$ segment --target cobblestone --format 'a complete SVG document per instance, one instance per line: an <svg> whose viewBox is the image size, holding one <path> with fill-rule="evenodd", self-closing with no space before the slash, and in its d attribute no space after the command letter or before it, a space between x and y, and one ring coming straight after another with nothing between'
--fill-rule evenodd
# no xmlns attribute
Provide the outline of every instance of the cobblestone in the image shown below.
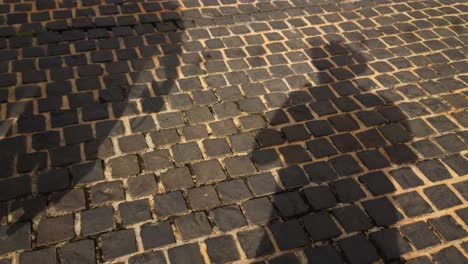
<svg viewBox="0 0 468 264"><path fill-rule="evenodd" d="M65 241L71 239L75 236L74 231L74 222L73 215L66 215L52 218L48 218L44 219L39 223L38 229L38 233L37 244L42 245L60 241Z"/></svg>
<svg viewBox="0 0 468 264"><path fill-rule="evenodd" d="M106 260L112 259L121 256L129 254L137 251L137 248L134 231L131 229L129 230L124 230L114 231L110 233L105 234L101 236L100 240L102 244L102 249L103 259Z"/></svg>
<svg viewBox="0 0 468 264"><path fill-rule="evenodd" d="M207 252L209 257L212 262L219 263L225 263L230 261L234 261L239 259L239 253L237 252L237 248L235 244L235 241L232 236L221 236L219 237L211 238L205 241L207 248Z"/></svg>
<svg viewBox="0 0 468 264"><path fill-rule="evenodd" d="M121 182L117 181L112 181L110 182L103 182L95 185L91 188L89 192L92 206L99 205L108 202L124 200L124 191Z"/></svg>
<svg viewBox="0 0 468 264"><path fill-rule="evenodd" d="M170 225L168 222L162 222L157 224L151 224L143 225L141 229L141 237L143 244L144 248L147 249L163 246L169 244L176 242Z"/></svg>
<svg viewBox="0 0 468 264"><path fill-rule="evenodd" d="M112 230L115 226L114 215L113 208L106 206L102 206L104 207L100 207L87 210L81 212L81 230L82 234L87 235L104 232L110 230Z"/></svg>
<svg viewBox="0 0 468 264"><path fill-rule="evenodd" d="M424 248L438 244L440 241L438 238L429 227L426 222L416 222L402 227L401 229L403 234L405 234L415 246L418 250Z"/></svg>
<svg viewBox="0 0 468 264"><path fill-rule="evenodd" d="M114 0L6 1L0 4L0 263L181 263L371 263L463 263L466 257L467 150L466 50L465 44L466 4L456 0L414 1L324 1L320 0L248 1L217 0L131 1Z"/></svg>
<svg viewBox="0 0 468 264"><path fill-rule="evenodd" d="M90 239L85 239L65 244L61 249L61 260L65 263L86 263L86 264L95 262L96 259L94 250L95 246L95 242Z"/></svg>

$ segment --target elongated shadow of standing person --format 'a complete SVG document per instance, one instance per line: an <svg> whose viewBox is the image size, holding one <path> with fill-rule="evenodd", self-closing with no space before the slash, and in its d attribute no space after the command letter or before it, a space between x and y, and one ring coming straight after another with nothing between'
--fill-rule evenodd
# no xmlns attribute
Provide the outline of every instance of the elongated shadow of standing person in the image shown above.
<svg viewBox="0 0 468 264"><path fill-rule="evenodd" d="M405 263L404 255L411 255L412 250L430 247L438 243L442 222L448 223L460 233L455 239L467 236L464 228L449 215L423 221L411 220L412 217L433 213L431 206L415 190L401 194L401 190L423 186L427 180L434 183L451 178L448 167L454 170L456 176L466 176L466 159L459 155L447 157L444 161L448 166L433 158L442 155L442 151L426 138L445 129L430 121L433 128L420 118L431 113L418 102L403 99L396 91L406 94L419 93L414 84L394 86L398 82L393 75L375 75L374 70L388 72L392 66L380 61L370 61L360 52L367 50L362 43L347 44L340 42L322 43L305 50L315 68L309 75L311 83L304 79L287 80L290 84L304 87L269 94L266 100L270 107L266 112L268 127L255 132L257 142L251 147L253 164L261 171L268 171L247 179L254 192L271 194L270 198L259 198L245 202L242 206L248 218L258 224L267 224L271 237L261 228L244 233L245 237L256 236L258 248L249 252L254 257L264 256L273 250L272 237L281 251L306 246L304 251L309 263L372 263L380 261L391 263ZM460 206L463 202L443 184L425 188L423 192L438 209ZM463 263L464 256L455 248L448 248L435 255L437 261ZM300 263L300 257L293 253L289 253L269 260L273 263ZM466 143L452 134L438 137L454 138L453 148L459 150L466 148ZM411 263L430 263L429 258L422 256L413 259ZM418 79L407 72L405 78L401 72L397 78ZM435 82L427 82L424 87L431 91L430 85L439 85ZM445 194L454 199L445 204ZM460 190L462 183L455 180L455 186ZM384 88L376 82L389 84ZM428 237L417 237L425 232ZM312 240L317 246L308 246ZM455 125L447 119L447 125ZM437 230L434 234L429 228Z"/></svg>
<svg viewBox="0 0 468 264"><path fill-rule="evenodd" d="M282 103L278 104L279 108L270 110L266 114L270 127L258 131L255 136L258 142L251 153L254 164L259 170L274 171L261 174L247 181L258 190L272 188L274 173L281 185L274 184L278 193L271 195L271 203L266 197L248 201L244 204L247 216L264 223L272 222L268 227L281 250L286 250L307 245L311 242L331 242L322 246L307 248L305 252L311 263L343 263L345 259L353 263L370 263L381 259L376 246L369 242L384 243L387 248L381 248L385 261L391 261L410 251L410 247L391 226L404 219L388 198L396 189L383 171L403 163L410 163L416 161L416 155L399 144L412 140L411 132L403 127L400 122L406 120L404 113L390 101L369 92L376 88L366 76L372 74L363 55L344 43L333 42L308 49L306 53L315 69L310 75L311 83L304 79L292 81L305 88L294 89L286 96L282 93L269 93L270 103L275 103L275 97L287 99ZM277 258L287 262L299 261L293 253ZM409 155L407 160L395 161L395 155ZM266 253L264 245L256 252L260 256ZM331 245L336 240L342 253ZM378 231L374 231L368 237L364 234L377 227ZM266 184L258 187L254 181L262 181ZM262 208L255 207L255 203L263 204ZM396 153L391 153L393 149L399 149ZM265 236L265 244L269 241Z"/></svg>

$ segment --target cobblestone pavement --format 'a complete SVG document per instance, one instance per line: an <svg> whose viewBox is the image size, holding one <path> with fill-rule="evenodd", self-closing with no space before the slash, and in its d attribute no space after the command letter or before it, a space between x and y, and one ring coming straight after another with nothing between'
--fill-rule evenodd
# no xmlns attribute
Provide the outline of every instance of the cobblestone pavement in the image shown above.
<svg viewBox="0 0 468 264"><path fill-rule="evenodd" d="M467 116L468 67L466 55L468 5L462 1L383 1L335 2L299 0L254 2L227 0L136 1L112 0L2 0L0 6L0 264L57 263L266 263L466 263L468 209Z"/></svg>

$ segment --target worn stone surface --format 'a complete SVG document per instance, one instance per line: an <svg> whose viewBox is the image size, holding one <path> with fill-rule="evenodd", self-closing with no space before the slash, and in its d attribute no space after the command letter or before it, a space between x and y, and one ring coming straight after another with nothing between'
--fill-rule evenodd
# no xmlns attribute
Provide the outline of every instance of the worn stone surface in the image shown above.
<svg viewBox="0 0 468 264"><path fill-rule="evenodd" d="M52 0L22 1L0 0L0 263L90 263L373 263L462 263L466 257L468 178L467 145L468 141L466 31L468 6L461 0L356 1L294 0L269 1L197 0L130 1L116 0Z"/></svg>

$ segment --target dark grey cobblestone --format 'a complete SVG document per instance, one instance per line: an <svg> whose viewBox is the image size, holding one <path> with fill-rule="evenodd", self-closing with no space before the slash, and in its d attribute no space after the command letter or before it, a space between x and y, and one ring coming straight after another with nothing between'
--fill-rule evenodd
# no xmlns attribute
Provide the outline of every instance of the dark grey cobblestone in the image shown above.
<svg viewBox="0 0 468 264"><path fill-rule="evenodd" d="M463 263L466 258L467 188L467 65L465 45L466 3L454 0L428 1L355 1L288 0L280 1L188 0L168 1L70 0L6 1L0 1L0 263L297 263Z"/></svg>

